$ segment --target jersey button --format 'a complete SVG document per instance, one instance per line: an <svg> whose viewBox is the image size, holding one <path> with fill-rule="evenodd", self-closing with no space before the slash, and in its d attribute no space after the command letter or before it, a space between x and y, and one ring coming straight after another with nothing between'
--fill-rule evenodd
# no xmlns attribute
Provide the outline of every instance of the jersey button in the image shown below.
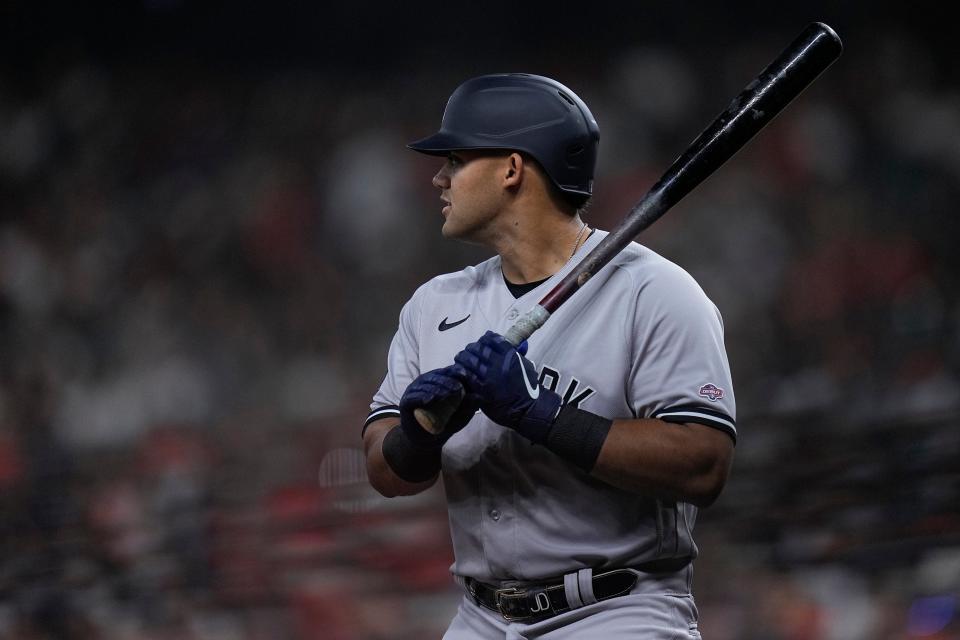
<svg viewBox="0 0 960 640"><path fill-rule="evenodd" d="M495 521L499 521L501 515L499 511L496 509L492 509L489 513L490 517Z"/></svg>
<svg viewBox="0 0 960 640"><path fill-rule="evenodd" d="M519 315L519 313L516 309L512 309L508 312L507 316L508 320L512 321L516 319Z"/></svg>

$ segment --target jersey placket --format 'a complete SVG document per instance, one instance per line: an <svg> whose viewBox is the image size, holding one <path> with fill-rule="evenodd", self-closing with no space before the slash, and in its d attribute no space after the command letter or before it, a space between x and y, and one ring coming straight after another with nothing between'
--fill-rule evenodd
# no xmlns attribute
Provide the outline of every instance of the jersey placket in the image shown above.
<svg viewBox="0 0 960 640"><path fill-rule="evenodd" d="M485 454L486 459L481 469L480 481L482 536L484 551L492 575L509 575L509 568L519 566L522 560L517 549L516 512L517 496L516 477L509 461L515 459L514 438L511 433L504 431L499 439L489 447ZM507 306L501 314L499 332L504 332L514 323L521 313L519 305L524 296Z"/></svg>
<svg viewBox="0 0 960 640"><path fill-rule="evenodd" d="M509 433L504 432L485 452L479 475L480 493L480 504L481 540L490 575L495 576L509 575L511 568L517 566L518 559L516 549L516 484L511 461L513 457L512 440Z"/></svg>

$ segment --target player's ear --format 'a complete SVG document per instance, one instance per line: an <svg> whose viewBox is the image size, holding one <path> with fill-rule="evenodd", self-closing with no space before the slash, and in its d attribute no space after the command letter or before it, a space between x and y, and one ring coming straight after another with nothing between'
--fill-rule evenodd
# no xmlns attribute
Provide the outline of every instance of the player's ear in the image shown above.
<svg viewBox="0 0 960 640"><path fill-rule="evenodd" d="M504 167L504 186L510 188L517 188L522 182L525 168L523 156L517 152L512 152L506 157L506 161Z"/></svg>

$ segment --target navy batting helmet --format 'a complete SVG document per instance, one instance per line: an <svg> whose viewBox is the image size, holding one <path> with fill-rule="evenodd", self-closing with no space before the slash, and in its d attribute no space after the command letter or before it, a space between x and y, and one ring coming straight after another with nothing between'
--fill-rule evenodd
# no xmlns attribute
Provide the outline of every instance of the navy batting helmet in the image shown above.
<svg viewBox="0 0 960 640"><path fill-rule="evenodd" d="M436 134L409 144L408 148L431 155L444 155L453 150L500 149L526 152L538 161L550 178L562 192L591 196L599 139L599 128L588 107L575 93L557 81L538 75L513 73L485 75L465 81L450 96L444 112L440 130Z"/></svg>

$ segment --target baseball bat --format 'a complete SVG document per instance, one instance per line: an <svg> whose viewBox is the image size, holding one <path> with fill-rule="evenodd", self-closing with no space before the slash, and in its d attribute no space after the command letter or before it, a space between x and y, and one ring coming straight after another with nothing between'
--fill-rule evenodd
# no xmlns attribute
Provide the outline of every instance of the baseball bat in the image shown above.
<svg viewBox="0 0 960 640"><path fill-rule="evenodd" d="M732 100L728 106L692 143L630 211L615 230L611 232L531 310L519 318L503 336L513 344L518 345L546 322L547 318L636 237L726 162L840 56L843 44L833 29L825 24L814 21L770 64ZM418 422L432 433L441 433L458 403L430 405L415 412Z"/></svg>

